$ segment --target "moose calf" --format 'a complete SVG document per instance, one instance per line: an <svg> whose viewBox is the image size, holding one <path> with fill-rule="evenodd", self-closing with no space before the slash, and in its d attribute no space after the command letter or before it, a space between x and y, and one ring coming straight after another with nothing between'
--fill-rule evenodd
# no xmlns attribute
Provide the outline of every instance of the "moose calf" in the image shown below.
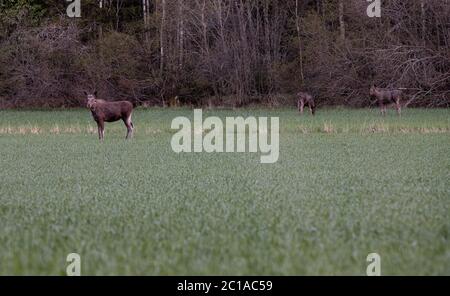
<svg viewBox="0 0 450 296"><path fill-rule="evenodd" d="M104 122L113 122L122 119L124 123L127 128L126 140L132 137L134 126L131 119L133 108L133 103L126 101L108 102L97 98L97 92L90 94L84 92L87 97L87 107L90 109L94 119L96 121L98 128L99 139L102 141L104 138Z"/></svg>
<svg viewBox="0 0 450 296"><path fill-rule="evenodd" d="M310 94L303 92L299 92L297 95L298 99L297 104L298 110L302 115L303 113L305 104L306 105L309 107L309 108L312 115L315 115L315 111L316 107L314 99Z"/></svg>
<svg viewBox="0 0 450 296"><path fill-rule="evenodd" d="M401 106L400 102L402 98L402 91L397 89L392 90L377 88L379 87L372 86L370 89L370 95L371 97L376 99L379 106L380 106L382 116L386 115L386 109L388 105L395 104L396 109L399 116L401 116Z"/></svg>

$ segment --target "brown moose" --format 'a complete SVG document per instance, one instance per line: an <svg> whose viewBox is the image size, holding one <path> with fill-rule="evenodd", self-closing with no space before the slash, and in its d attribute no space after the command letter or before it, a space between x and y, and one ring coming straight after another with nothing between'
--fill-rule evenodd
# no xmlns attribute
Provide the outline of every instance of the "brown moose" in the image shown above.
<svg viewBox="0 0 450 296"><path fill-rule="evenodd" d="M395 105L396 109L399 116L401 116L401 107L402 91L398 89L388 90L390 89L383 89L376 87L372 85L370 89L370 94L371 98L375 98L381 110L381 113L383 116L386 115L386 110L388 105L396 104Z"/></svg>
<svg viewBox="0 0 450 296"><path fill-rule="evenodd" d="M302 115L303 113L305 105L306 106L308 106L312 115L315 115L315 111L316 107L315 102L313 96L307 93L303 92L300 92L296 94L298 99L297 104L298 110Z"/></svg>
<svg viewBox="0 0 450 296"><path fill-rule="evenodd" d="M98 134L101 141L104 139L104 122L114 122L122 119L124 123L127 128L126 140L132 137L134 126L131 119L133 109L133 105L131 102L125 101L108 102L97 98L97 94L96 90L93 94L89 94L86 92L84 92L87 97L87 106L91 111L93 117L97 124L98 128Z"/></svg>

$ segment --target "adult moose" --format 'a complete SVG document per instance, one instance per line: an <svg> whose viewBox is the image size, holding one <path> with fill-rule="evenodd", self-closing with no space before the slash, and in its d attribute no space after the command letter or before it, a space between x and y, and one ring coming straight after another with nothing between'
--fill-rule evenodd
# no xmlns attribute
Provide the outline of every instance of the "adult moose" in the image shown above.
<svg viewBox="0 0 450 296"><path fill-rule="evenodd" d="M315 102L313 96L307 93L303 92L300 92L296 94L298 99L297 103L298 111L302 114L303 114L304 108L307 105L309 108L312 115L315 115L315 111L316 107Z"/></svg>
<svg viewBox="0 0 450 296"><path fill-rule="evenodd" d="M381 113L383 116L386 115L386 109L388 105L395 104L396 109L399 116L401 116L401 107L402 91L399 89L391 89L393 90L386 89L382 89L372 85L370 89L370 94L371 98L375 98L381 110Z"/></svg>
<svg viewBox="0 0 450 296"><path fill-rule="evenodd" d="M93 117L97 124L98 128L98 134L101 141L104 139L104 122L114 122L122 119L124 123L127 128L126 140L132 137L134 126L131 119L133 109L133 105L131 102L125 101L108 102L104 100L97 99L97 90L92 94L84 92L87 97L87 106L91 111Z"/></svg>

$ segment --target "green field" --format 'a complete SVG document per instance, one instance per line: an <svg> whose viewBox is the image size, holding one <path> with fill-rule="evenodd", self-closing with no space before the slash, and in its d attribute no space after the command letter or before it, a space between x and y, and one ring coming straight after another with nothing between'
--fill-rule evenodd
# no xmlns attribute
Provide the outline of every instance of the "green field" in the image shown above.
<svg viewBox="0 0 450 296"><path fill-rule="evenodd" d="M125 129L122 123L107 124L105 143L97 141L96 127L87 110L37 111L0 111L0 275L65 275L67 254L74 252L81 254L83 275L329 275L365 275L368 253L380 253L382 275L450 275L450 110L406 109L401 119L392 111L383 119L376 109L357 110L339 109L320 110L315 118L308 115L301 117L293 110L237 110L204 111L204 116L280 116L280 157L276 164L261 164L258 153L225 153L217 154L195 153L176 154L171 149L171 120L178 115L193 116L192 109L137 109L134 115L136 131L133 141L124 141Z"/></svg>

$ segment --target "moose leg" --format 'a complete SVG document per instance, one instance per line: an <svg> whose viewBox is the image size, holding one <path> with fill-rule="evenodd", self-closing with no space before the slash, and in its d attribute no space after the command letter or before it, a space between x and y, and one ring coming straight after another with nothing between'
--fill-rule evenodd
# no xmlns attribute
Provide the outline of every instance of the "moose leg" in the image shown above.
<svg viewBox="0 0 450 296"><path fill-rule="evenodd" d="M401 116L401 106L400 101L398 98L396 101L396 107L398 116Z"/></svg>
<svg viewBox="0 0 450 296"><path fill-rule="evenodd" d="M386 106L382 103L380 103L381 116L382 115L383 117L386 113Z"/></svg>
<svg viewBox="0 0 450 296"><path fill-rule="evenodd" d="M133 124L131 120L131 115L129 115L125 120L124 118L124 122L127 128L127 132L126 139L128 139L132 137L133 131Z"/></svg>
<svg viewBox="0 0 450 296"><path fill-rule="evenodd" d="M312 106L310 105L312 104L308 104L311 115L314 115L314 111Z"/></svg>
<svg viewBox="0 0 450 296"><path fill-rule="evenodd" d="M97 122L98 128L98 133L100 142L101 141L103 141L104 137L104 123L103 121L99 121Z"/></svg>
<svg viewBox="0 0 450 296"><path fill-rule="evenodd" d="M304 102L303 100L299 100L298 104L298 108L300 113L303 114L304 108Z"/></svg>

